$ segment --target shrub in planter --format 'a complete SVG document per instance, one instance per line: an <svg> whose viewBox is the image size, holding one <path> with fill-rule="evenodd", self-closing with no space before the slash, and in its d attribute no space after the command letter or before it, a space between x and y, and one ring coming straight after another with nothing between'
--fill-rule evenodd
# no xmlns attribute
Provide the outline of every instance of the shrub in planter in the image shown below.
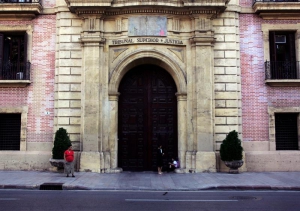
<svg viewBox="0 0 300 211"><path fill-rule="evenodd" d="M224 161L225 165L230 168L229 172L232 173L238 173L238 168L242 166L243 164L243 148L241 145L241 141L238 137L238 133L234 130L230 132L229 133L223 141L220 148L220 156L222 161Z"/></svg>
<svg viewBox="0 0 300 211"><path fill-rule="evenodd" d="M52 158L55 159L64 159L64 153L68 148L71 144L71 142L68 134L65 128L59 128L56 132L54 142L54 146L52 150Z"/></svg>
<svg viewBox="0 0 300 211"><path fill-rule="evenodd" d="M234 130L230 132L229 133L223 141L221 145L220 152L220 154L221 160L225 161L242 160L243 156L243 148L241 145L241 141L238 137L238 133Z"/></svg>

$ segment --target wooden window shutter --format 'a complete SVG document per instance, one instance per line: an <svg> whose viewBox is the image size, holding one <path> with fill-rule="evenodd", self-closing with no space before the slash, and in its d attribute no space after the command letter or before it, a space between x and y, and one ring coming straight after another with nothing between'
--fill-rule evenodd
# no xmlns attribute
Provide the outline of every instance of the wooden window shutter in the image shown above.
<svg viewBox="0 0 300 211"><path fill-rule="evenodd" d="M4 39L4 35L0 33L0 78L2 78L2 67L3 65L2 66L3 62L3 51Z"/></svg>
<svg viewBox="0 0 300 211"><path fill-rule="evenodd" d="M270 53L270 61L276 61L276 50L275 35L275 31L270 31L269 33L269 37Z"/></svg>
<svg viewBox="0 0 300 211"><path fill-rule="evenodd" d="M24 53L23 51L24 55L24 61L25 65L27 61L28 56L27 58L27 49L28 39L28 35L26 31L24 34Z"/></svg>
<svg viewBox="0 0 300 211"><path fill-rule="evenodd" d="M295 46L295 33L293 32L291 33L289 33L287 37L288 37L289 51L291 62L295 62L296 61Z"/></svg>

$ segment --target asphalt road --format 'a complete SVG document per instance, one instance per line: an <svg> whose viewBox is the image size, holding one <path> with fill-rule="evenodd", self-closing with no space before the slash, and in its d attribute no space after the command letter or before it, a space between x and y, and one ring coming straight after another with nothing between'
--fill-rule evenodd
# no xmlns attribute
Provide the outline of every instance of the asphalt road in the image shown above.
<svg viewBox="0 0 300 211"><path fill-rule="evenodd" d="M26 190L0 190L0 211L30 211L41 210L46 211L50 210L61 211L91 210L116 211L145 211L149 210L158 211L168 211L187 210L191 211L195 210L200 211L263 211L300 211L300 191L200 191L194 192L184 191L182 192L134 191L64 191Z"/></svg>

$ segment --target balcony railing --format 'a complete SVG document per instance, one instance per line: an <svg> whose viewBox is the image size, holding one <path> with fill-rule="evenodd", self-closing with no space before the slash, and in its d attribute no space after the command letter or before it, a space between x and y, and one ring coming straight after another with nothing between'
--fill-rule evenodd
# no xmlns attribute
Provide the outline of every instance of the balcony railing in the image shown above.
<svg viewBox="0 0 300 211"><path fill-rule="evenodd" d="M18 63L4 62L6 63L2 63L2 67L0 67L0 80L30 80L30 68L31 64L30 62L22 63Z"/></svg>
<svg viewBox="0 0 300 211"><path fill-rule="evenodd" d="M0 3L40 3L40 0L0 0Z"/></svg>
<svg viewBox="0 0 300 211"><path fill-rule="evenodd" d="M300 61L286 61L282 62L274 61L266 61L265 64L265 78L266 80L273 79L300 79L299 62Z"/></svg>

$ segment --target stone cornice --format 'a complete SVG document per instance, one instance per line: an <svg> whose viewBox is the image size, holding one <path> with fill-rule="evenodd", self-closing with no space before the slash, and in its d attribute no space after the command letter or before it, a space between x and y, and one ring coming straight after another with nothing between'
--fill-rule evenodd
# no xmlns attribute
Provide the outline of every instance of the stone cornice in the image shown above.
<svg viewBox="0 0 300 211"><path fill-rule="evenodd" d="M264 82L270 86L277 87L299 87L300 85L300 80L298 79L292 79L280 80L268 79L270 80L264 80L266 81Z"/></svg>
<svg viewBox="0 0 300 211"><path fill-rule="evenodd" d="M78 14L78 15L89 14L120 15L125 14L148 13L161 13L179 15L202 14L216 14L221 12L225 10L227 6L228 0L193 0L195 1L187 0L182 1L178 0L113 0L115 1L107 0L102 1L96 0L65 0L71 12Z"/></svg>
<svg viewBox="0 0 300 211"><path fill-rule="evenodd" d="M215 6L219 6L223 5L224 6L228 4L230 0L197 0L199 1L191 0L183 0L184 4L184 6L213 6L213 5Z"/></svg>
<svg viewBox="0 0 300 211"><path fill-rule="evenodd" d="M4 88L11 87L25 87L29 85L30 85L31 81L27 80L0 80L0 86L1 88L6 87Z"/></svg>
<svg viewBox="0 0 300 211"><path fill-rule="evenodd" d="M83 43L87 43L85 44L91 43L91 44L95 43L104 44L106 40L105 38L99 37L89 37L83 36L80 38L78 39Z"/></svg>
<svg viewBox="0 0 300 211"><path fill-rule="evenodd" d="M115 93L114 92L110 92L108 93L109 97L109 101L118 101L120 94L119 92Z"/></svg>
<svg viewBox="0 0 300 211"><path fill-rule="evenodd" d="M187 99L187 93L178 93L174 94L177 96L177 101L186 101Z"/></svg>
<svg viewBox="0 0 300 211"><path fill-rule="evenodd" d="M28 25L29 24L25 25L0 25L0 31L26 31L29 33L33 31L33 25Z"/></svg>
<svg viewBox="0 0 300 211"><path fill-rule="evenodd" d="M204 36L206 37L202 36L204 37L196 37L190 38L190 42L193 44L210 45L214 44L215 40L215 38L214 37Z"/></svg>
<svg viewBox="0 0 300 211"><path fill-rule="evenodd" d="M262 18L267 19L293 19L297 18L297 20L300 16L300 2L271 2L273 3L267 2L255 2L253 6L253 9L255 13L259 14Z"/></svg>
<svg viewBox="0 0 300 211"><path fill-rule="evenodd" d="M0 6L0 20L30 20L36 17L36 15L41 14L43 8L42 7L40 3L1 3Z"/></svg>
<svg viewBox="0 0 300 211"><path fill-rule="evenodd" d="M98 0L65 0L68 5L81 6L93 6L108 7L112 5L113 0L100 0L102 1Z"/></svg>
<svg viewBox="0 0 300 211"><path fill-rule="evenodd" d="M102 7L101 9L97 8L99 9L95 8L86 9L82 8L79 8L78 10L77 8L75 13L78 15L99 15L97 16L101 15L99 16L105 15L105 12Z"/></svg>
<svg viewBox="0 0 300 211"><path fill-rule="evenodd" d="M197 9L191 10L184 10L164 9L154 9L144 8L136 9L116 10L107 10L107 11L95 9L88 9L90 10L82 9L81 8L76 10L76 14L81 15L99 15L112 16L116 15L133 14L140 14L144 13L147 14L151 13L156 14L162 14L181 15L189 15L206 14L210 14L212 17L217 15L220 11L212 10Z"/></svg>
<svg viewBox="0 0 300 211"><path fill-rule="evenodd" d="M152 8L154 9L145 8L141 8L139 9L135 9L119 10L115 10L107 11L106 10L105 15L119 15L126 14L145 13L155 13L164 14L183 15L204 14L216 14L219 12L213 9L198 9L178 10L163 8L165 9L158 9Z"/></svg>

